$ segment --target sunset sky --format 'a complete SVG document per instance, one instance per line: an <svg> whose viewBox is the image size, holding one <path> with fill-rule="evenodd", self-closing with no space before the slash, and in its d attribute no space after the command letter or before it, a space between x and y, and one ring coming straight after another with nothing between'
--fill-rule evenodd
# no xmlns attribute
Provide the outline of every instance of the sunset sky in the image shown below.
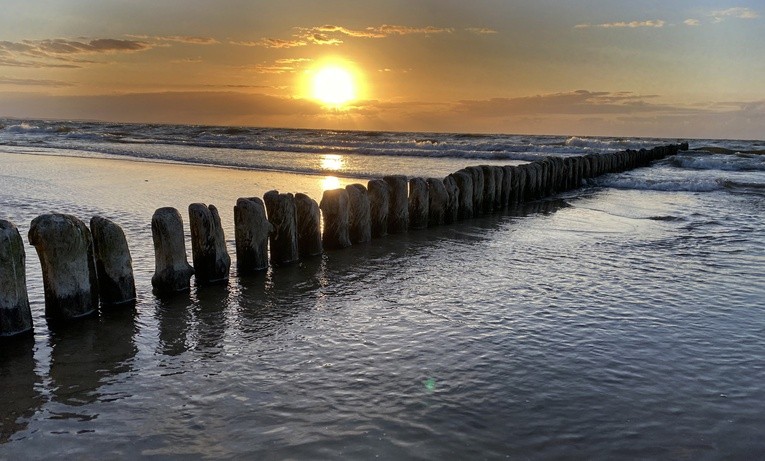
<svg viewBox="0 0 765 461"><path fill-rule="evenodd" d="M129 122L157 122L349 129L684 137L765 138L765 2L665 0L620 2L591 0L467 1L461 0L352 1L138 0L78 0L56 1L2 0L0 19L0 117L90 119ZM312 97L305 83L330 61L354 73L357 98L340 107L329 107Z"/></svg>

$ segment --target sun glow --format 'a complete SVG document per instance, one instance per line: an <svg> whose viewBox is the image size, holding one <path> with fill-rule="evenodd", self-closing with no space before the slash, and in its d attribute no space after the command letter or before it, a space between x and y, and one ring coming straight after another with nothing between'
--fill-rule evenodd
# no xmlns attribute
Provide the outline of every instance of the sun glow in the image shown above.
<svg viewBox="0 0 765 461"><path fill-rule="evenodd" d="M328 59L318 63L314 68L306 71L302 85L305 97L318 101L327 108L342 109L362 97L363 90L362 77L360 72L353 64L343 60L335 59Z"/></svg>

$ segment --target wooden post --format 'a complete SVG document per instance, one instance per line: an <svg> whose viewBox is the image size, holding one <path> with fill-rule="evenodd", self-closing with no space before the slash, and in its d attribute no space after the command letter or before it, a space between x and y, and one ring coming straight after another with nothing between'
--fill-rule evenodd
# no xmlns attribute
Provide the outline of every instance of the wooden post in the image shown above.
<svg viewBox="0 0 765 461"><path fill-rule="evenodd" d="M452 174L459 190L459 206L458 219L460 220L471 219L474 215L474 206L473 193L474 187L471 174L465 170L460 170Z"/></svg>
<svg viewBox="0 0 765 461"><path fill-rule="evenodd" d="M226 248L225 238L217 208L213 205L207 206L201 203L194 203L189 206L189 212L193 262L194 264L196 282L201 285L223 283L229 279L230 265L231 260Z"/></svg>
<svg viewBox="0 0 765 461"><path fill-rule="evenodd" d="M31 334L33 329L31 312L26 284L25 257L24 243L15 224L5 220L0 220L0 337L7 337Z"/></svg>
<svg viewBox="0 0 765 461"><path fill-rule="evenodd" d="M409 226L408 199L408 184L406 176L400 175L393 175L382 178L390 188L390 205L388 217L388 233L393 234L406 232Z"/></svg>
<svg viewBox="0 0 765 461"><path fill-rule="evenodd" d="M262 200L256 196L249 198L239 198L234 209L235 233L237 264L237 268L240 274L264 270L268 269L268 240L273 227L267 219L265 206Z"/></svg>
<svg viewBox="0 0 765 461"><path fill-rule="evenodd" d="M93 238L94 250L99 286L100 298L103 305L133 304L136 299L136 291L131 256L123 230L115 223L103 217L97 216L90 219L90 228Z"/></svg>
<svg viewBox="0 0 765 461"><path fill-rule="evenodd" d="M429 202L428 205L429 214L428 219L428 227L436 227L445 224L446 220L447 206L449 198L444 181L436 178L429 178L425 181L427 182Z"/></svg>
<svg viewBox="0 0 765 461"><path fill-rule="evenodd" d="M344 189L324 190L320 206L324 221L324 227L322 237L323 246L327 249L341 249L351 246L349 231L349 215L350 211L349 202L349 193Z"/></svg>
<svg viewBox="0 0 765 461"><path fill-rule="evenodd" d="M409 179L409 198L408 211L410 223L409 227L412 229L424 229L428 227L429 213L429 196L427 182L422 178L417 177Z"/></svg>
<svg viewBox="0 0 765 461"><path fill-rule="evenodd" d="M368 182L368 193L370 202L371 234L372 238L379 238L387 235L388 229L388 217L390 206L390 188L384 180L374 179Z"/></svg>
<svg viewBox="0 0 765 461"><path fill-rule="evenodd" d="M444 219L445 224L450 224L456 222L459 218L459 211L460 191L456 181L453 175L449 175L443 179L443 183L448 196L447 201Z"/></svg>
<svg viewBox="0 0 765 461"><path fill-rule="evenodd" d="M175 208L165 207L156 210L152 218L152 231L155 254L155 272L152 278L152 285L157 292L175 292L190 290L190 279L195 270L188 264L185 243L183 224L180 213Z"/></svg>
<svg viewBox="0 0 765 461"><path fill-rule="evenodd" d="M323 250L321 231L321 214L319 206L317 202L305 194L301 193L296 193L295 197L297 228L298 250L300 258L321 255Z"/></svg>
<svg viewBox="0 0 765 461"><path fill-rule="evenodd" d="M264 202L266 206L268 214L268 219L274 229L270 236L270 248L271 262L275 265L284 265L292 263L298 260L299 256L297 240L297 223L295 201L294 196L290 193L279 193L275 189L264 194Z"/></svg>
<svg viewBox="0 0 765 461"><path fill-rule="evenodd" d="M91 234L86 225L74 216L63 214L47 214L39 216L32 221L29 232L29 241L35 248L41 262L45 297L45 315L52 321L67 321L96 314L98 307L98 286Z"/></svg>
<svg viewBox="0 0 765 461"><path fill-rule="evenodd" d="M349 197L349 205L350 209L349 218L349 230L350 240L352 244L364 243L371 241L371 207L370 198L367 189L361 184L352 184L345 187Z"/></svg>

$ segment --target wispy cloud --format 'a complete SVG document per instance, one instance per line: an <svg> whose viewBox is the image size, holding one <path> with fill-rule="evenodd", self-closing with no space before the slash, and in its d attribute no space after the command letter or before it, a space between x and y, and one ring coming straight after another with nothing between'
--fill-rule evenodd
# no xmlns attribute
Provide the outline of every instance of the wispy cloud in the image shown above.
<svg viewBox="0 0 765 461"><path fill-rule="evenodd" d="M303 68L302 64L313 61L308 58L284 58L268 63L263 63L255 65L239 67L240 69L257 73L266 74L281 74L297 72Z"/></svg>
<svg viewBox="0 0 765 461"><path fill-rule="evenodd" d="M643 112L660 112L667 109L663 105L648 103L647 99L657 98L657 95L641 95L628 92L596 92L585 90L515 98L494 98L486 100L467 100L459 101L455 108L458 112L469 113L474 116L483 117L501 117L528 114L613 114Z"/></svg>
<svg viewBox="0 0 765 461"><path fill-rule="evenodd" d="M90 64L96 61L79 58L79 56L90 55L138 52L153 48L147 42L106 38L87 41L78 40L56 39L34 40L23 40L19 42L0 41L0 65L20 67L40 68L49 67L82 67L78 64ZM46 60L64 61L71 64L59 64L46 62Z"/></svg>
<svg viewBox="0 0 765 461"><path fill-rule="evenodd" d="M212 45L221 43L217 39L209 37L195 36L182 36L178 35L170 36L160 36L138 35L128 35L128 37L143 40L148 40L162 42L172 42L197 45Z"/></svg>
<svg viewBox="0 0 765 461"><path fill-rule="evenodd" d="M499 33L496 30L488 28L480 28L472 27L470 28L466 28L465 31L475 34L482 35L491 35Z"/></svg>
<svg viewBox="0 0 765 461"><path fill-rule="evenodd" d="M697 19L689 18L682 22L685 24L685 25L695 27L693 26L698 26L701 24L699 20Z"/></svg>
<svg viewBox="0 0 765 461"><path fill-rule="evenodd" d="M56 80L34 79L24 79L12 78L0 76L0 85L30 86L64 87L74 86L73 83Z"/></svg>
<svg viewBox="0 0 765 461"><path fill-rule="evenodd" d="M729 9L711 11L710 15L714 20L716 22L720 22L727 18L750 19L754 19L759 18L759 14L755 11L749 8L740 7L727 8Z"/></svg>
<svg viewBox="0 0 765 461"><path fill-rule="evenodd" d="M291 48L305 46L309 43L301 39L291 40L272 38L263 38L255 41L230 41L230 44L253 47L279 48Z"/></svg>
<svg viewBox="0 0 765 461"><path fill-rule="evenodd" d="M430 35L452 33L455 29L447 28L441 28L432 26L416 27L383 24L379 26L369 27L362 29L352 29L337 25L328 24L307 28L296 28L297 32L291 39L265 38L253 41L230 41L231 44L247 46L258 46L270 48L289 48L305 46L310 44L319 45L339 45L343 43L343 38L353 38L378 39L395 36L416 35ZM487 34L490 29L484 29Z"/></svg>
<svg viewBox="0 0 765 461"><path fill-rule="evenodd" d="M575 26L576 29L599 28L662 28L667 23L663 20L647 20L645 21L636 21L624 22L624 21L596 24L579 24Z"/></svg>

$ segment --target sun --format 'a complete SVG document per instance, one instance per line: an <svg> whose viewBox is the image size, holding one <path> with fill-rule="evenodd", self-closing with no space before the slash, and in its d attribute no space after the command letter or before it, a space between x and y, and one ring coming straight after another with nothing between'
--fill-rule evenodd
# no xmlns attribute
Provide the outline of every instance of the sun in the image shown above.
<svg viewBox="0 0 765 461"><path fill-rule="evenodd" d="M357 90L353 75L347 70L341 67L333 66L328 66L320 69L316 72L312 79L312 97L328 105L333 105L340 106L356 99Z"/></svg>
<svg viewBox="0 0 765 461"><path fill-rule="evenodd" d="M307 71L304 76L303 91L307 97L314 100L331 109L344 109L351 103L361 98L362 89L363 87L361 73L352 63L337 59L326 59Z"/></svg>

